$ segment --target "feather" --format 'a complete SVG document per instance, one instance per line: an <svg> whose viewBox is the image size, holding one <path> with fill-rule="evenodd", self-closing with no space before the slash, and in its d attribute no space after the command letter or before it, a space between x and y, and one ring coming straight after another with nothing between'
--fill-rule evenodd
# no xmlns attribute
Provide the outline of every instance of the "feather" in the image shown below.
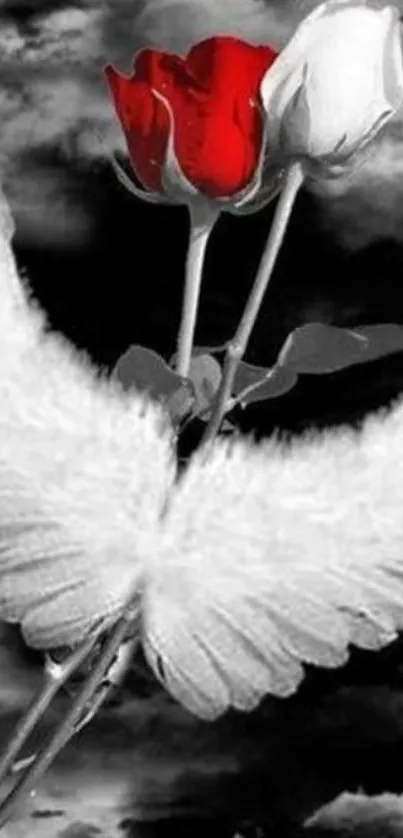
<svg viewBox="0 0 403 838"><path fill-rule="evenodd" d="M400 466L403 438L403 403L398 403L389 414L369 418L360 432L349 429L313 434L288 446L271 440L257 445L248 441L218 442L207 458L197 455L171 496L167 512L150 547L145 588L143 624L145 653L157 676L177 699L204 719L213 719L230 708L252 710L267 693L282 698L295 692L304 676L304 664L330 668L341 666L347 660L351 645L374 651L390 643L403 626L403 484Z"/></svg>
<svg viewBox="0 0 403 838"><path fill-rule="evenodd" d="M171 432L162 410L140 394L128 394L96 373L85 356L78 353L65 339L49 332L44 316L20 282L10 244L9 219L3 199L0 208L0 282L0 619L21 623L25 639L35 647L46 648L79 642L100 619L110 625L118 616L131 593L142 585L142 544L156 524L175 475Z"/></svg>

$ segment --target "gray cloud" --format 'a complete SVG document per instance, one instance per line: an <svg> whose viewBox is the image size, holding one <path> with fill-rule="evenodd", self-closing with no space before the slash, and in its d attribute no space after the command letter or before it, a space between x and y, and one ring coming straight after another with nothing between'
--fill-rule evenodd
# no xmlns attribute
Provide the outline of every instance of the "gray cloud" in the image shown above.
<svg viewBox="0 0 403 838"><path fill-rule="evenodd" d="M369 148L363 163L348 176L331 182L314 185L312 189L320 203L323 225L337 236L342 245L351 250L357 250L380 238L394 239L403 242L403 108L394 121L393 120Z"/></svg>
<svg viewBox="0 0 403 838"><path fill-rule="evenodd" d="M130 0L118 0L118 3L110 3L107 11L104 43L113 59L130 66L133 52L144 46L155 46L184 54L194 42L218 33L224 33L245 38L253 43L269 42L274 46L279 47L285 43L301 14L301 8L298 15L296 5L288 1L269 3L264 0L188 0L138 0L135 4Z"/></svg>
<svg viewBox="0 0 403 838"><path fill-rule="evenodd" d="M86 235L90 228L90 219L79 201L72 196L67 173L50 166L45 156L58 152L61 159L88 158L91 145L88 141L88 130L96 122L100 110L100 123L108 121L107 108L99 91L98 71L101 13L95 6L84 8L73 7L53 9L49 4L37 3L36 13L28 23L20 24L10 12L10 3L5 3L0 13L0 173L17 222L18 234L24 237L69 242Z"/></svg>

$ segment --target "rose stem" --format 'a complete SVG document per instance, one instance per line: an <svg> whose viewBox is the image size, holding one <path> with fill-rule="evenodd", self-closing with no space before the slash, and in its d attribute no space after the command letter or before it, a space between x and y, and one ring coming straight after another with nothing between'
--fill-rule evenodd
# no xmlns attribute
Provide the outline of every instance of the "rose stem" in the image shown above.
<svg viewBox="0 0 403 838"><path fill-rule="evenodd" d="M139 611L137 596L126 606L122 615L111 631L105 646L92 670L82 685L81 689L63 719L38 754L36 758L0 805L0 830L15 812L19 804L43 775L56 756L74 734L86 708L94 696L122 642L128 629L137 620Z"/></svg>
<svg viewBox="0 0 403 838"><path fill-rule="evenodd" d="M218 433L227 408L228 401L231 396L235 376L238 365L245 353L250 336L257 318L262 301L270 280L285 234L296 197L304 178L301 165L295 162L289 169L285 177L283 189L279 198L268 238L251 292L234 337L228 344L224 363L222 380L215 399L211 417L201 441L201 445L205 446L213 441Z"/></svg>
<svg viewBox="0 0 403 838"><path fill-rule="evenodd" d="M197 204L190 207L190 236L186 263L185 286L182 307L181 321L178 336L178 348L176 366L176 373L184 378L188 377L193 345L205 253L210 235L219 215L219 210L212 205L203 205Z"/></svg>
<svg viewBox="0 0 403 838"><path fill-rule="evenodd" d="M43 681L38 691L34 696L30 704L17 725L7 747L0 759L0 786L29 736L43 715L55 695L72 674L89 654L96 641L96 635L82 644L62 663L57 663L48 656L45 665Z"/></svg>

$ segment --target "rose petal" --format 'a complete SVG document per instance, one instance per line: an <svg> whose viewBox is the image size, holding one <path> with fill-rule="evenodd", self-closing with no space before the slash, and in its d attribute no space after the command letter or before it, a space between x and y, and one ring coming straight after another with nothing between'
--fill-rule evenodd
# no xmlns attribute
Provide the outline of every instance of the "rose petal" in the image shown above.
<svg viewBox="0 0 403 838"><path fill-rule="evenodd" d="M363 0L331 0L315 9L299 26L294 36L264 77L261 87L261 93L267 115L271 142L289 155L312 158L331 157L332 162L342 162L371 139L397 111L403 100L403 63L400 39L398 10L391 6L381 7L371 6Z"/></svg>

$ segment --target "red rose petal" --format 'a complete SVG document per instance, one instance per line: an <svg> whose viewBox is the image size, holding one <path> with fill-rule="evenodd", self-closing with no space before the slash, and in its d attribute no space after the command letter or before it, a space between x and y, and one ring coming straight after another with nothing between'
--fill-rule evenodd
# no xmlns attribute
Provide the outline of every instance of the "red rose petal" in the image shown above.
<svg viewBox="0 0 403 838"><path fill-rule="evenodd" d="M147 84L134 78L128 78L118 73L111 67L106 67L105 71L113 97L115 108L125 134L132 165L137 176L146 188L161 191L161 172L165 157L167 140L169 128L169 116L163 104L155 97Z"/></svg>
<svg viewBox="0 0 403 838"><path fill-rule="evenodd" d="M135 75L131 78L124 77L109 67L106 71L115 102L115 106L125 132L133 165L137 175L143 183L153 189L161 189L161 169L164 163L170 124L168 112L163 103L154 96L153 89L159 92L168 102L174 117L174 151L181 169L193 185L212 198L227 197L240 191L253 177L260 154L262 129L260 112L257 107L259 86L264 74L276 58L276 53L269 47L257 47L230 36L217 36L196 44L189 52L186 58L152 49L145 49L136 56L134 61Z"/></svg>

